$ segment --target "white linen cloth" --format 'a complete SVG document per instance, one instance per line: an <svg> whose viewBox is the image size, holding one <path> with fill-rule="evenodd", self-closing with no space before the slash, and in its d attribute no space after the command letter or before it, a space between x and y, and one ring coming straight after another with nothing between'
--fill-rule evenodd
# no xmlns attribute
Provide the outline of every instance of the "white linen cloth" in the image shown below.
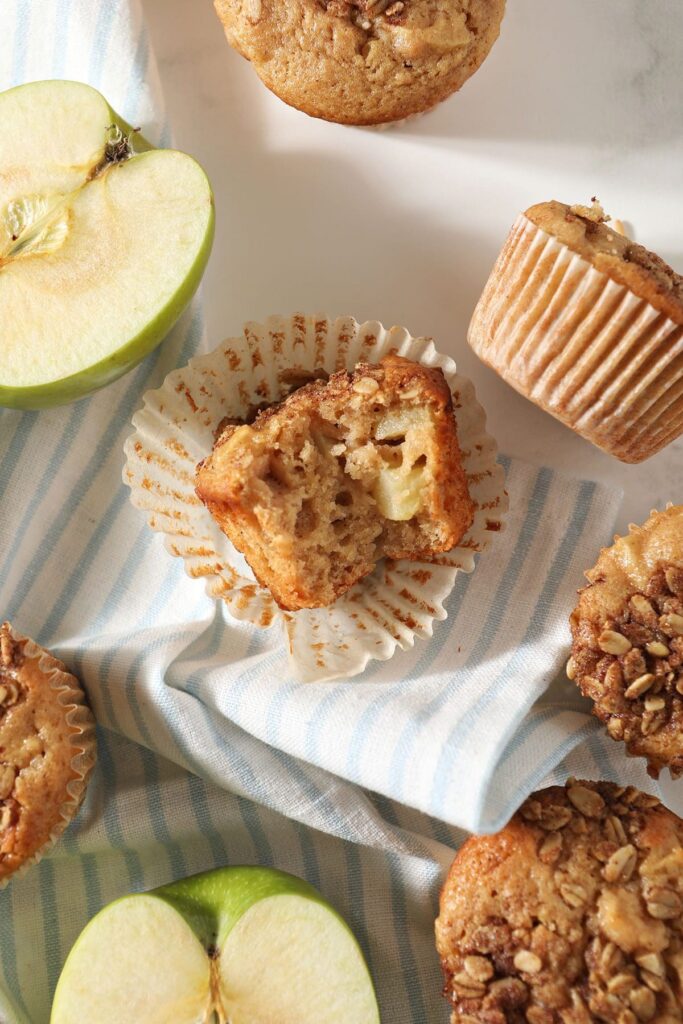
<svg viewBox="0 0 683 1024"><path fill-rule="evenodd" d="M158 351L117 384L72 406L40 412L0 413L0 614L63 658L85 683L99 723L99 765L78 821L40 865L0 893L0 1022L45 1024L52 991L70 945L89 917L113 897L225 863L267 863L296 872L320 887L354 924L375 973L384 1020L397 1024L425 1024L447 1019L431 932L441 874L464 830L495 830L532 788L568 774L620 779L653 789L639 762L624 762L622 750L605 739L572 686L560 680L567 649L567 618L584 570L611 535L619 496L592 482L567 480L550 470L505 460L511 507L504 530L470 577L461 574L433 638L350 681L305 686L290 680L278 634L229 621L143 522L121 481L122 445L143 392L207 345L197 303ZM101 89L115 109L154 142L170 140L141 12L135 0L5 0L0 7L0 88L38 78L75 78Z"/></svg>

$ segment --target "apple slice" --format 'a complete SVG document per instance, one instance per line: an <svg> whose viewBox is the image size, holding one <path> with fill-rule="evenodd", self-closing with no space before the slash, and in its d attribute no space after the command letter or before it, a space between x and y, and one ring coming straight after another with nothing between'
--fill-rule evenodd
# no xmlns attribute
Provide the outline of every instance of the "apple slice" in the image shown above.
<svg viewBox="0 0 683 1024"><path fill-rule="evenodd" d="M199 283L211 249L214 223L213 199L209 183L201 167L185 153L153 149L120 120L97 90L81 83L64 81L33 82L0 94L0 309L2 313L0 356L0 405L24 408L38 408L74 400L114 380L135 365L162 340L190 300Z"/></svg>
<svg viewBox="0 0 683 1024"><path fill-rule="evenodd" d="M355 938L345 922L314 888L296 877L274 870L255 867L234 867L207 872L144 894L125 897L104 908L86 927L66 960L55 994L50 1024L199 1024L338 1024L342 1020L360 1024L379 1024L379 1013L370 976Z"/></svg>

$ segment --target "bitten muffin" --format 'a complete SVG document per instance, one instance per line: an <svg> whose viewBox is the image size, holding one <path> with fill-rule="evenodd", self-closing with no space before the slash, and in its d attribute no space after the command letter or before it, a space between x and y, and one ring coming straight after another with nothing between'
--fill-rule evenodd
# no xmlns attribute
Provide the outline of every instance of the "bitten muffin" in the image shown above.
<svg viewBox="0 0 683 1024"><path fill-rule="evenodd" d="M250 61L264 84L287 103L311 115L345 124L370 125L398 120L429 109L460 88L485 59L498 36L506 0L287 0L214 0L229 43Z"/></svg>
<svg viewBox="0 0 683 1024"><path fill-rule="evenodd" d="M657 777L662 767L668 766L673 777L683 775L683 506L671 506L660 512L654 511L642 527L631 526L629 536L616 538L613 547L603 549L595 567L586 574L590 584L580 592L579 602L570 619L573 641L567 673L594 703L594 713L606 724L610 737L625 742L629 753L647 758L649 775Z"/></svg>
<svg viewBox="0 0 683 1024"><path fill-rule="evenodd" d="M77 680L65 670L64 665L29 639L18 635L6 621L0 628L0 887L20 868L37 860L51 842L62 833L80 806L95 759L94 721Z"/></svg>
<svg viewBox="0 0 683 1024"><path fill-rule="evenodd" d="M442 892L436 934L454 1024L590 1024L597 1021L612 1024L672 1024L683 1019L683 822L651 796L611 784L569 781L566 786L546 789L532 795L504 829L495 835L471 837L456 855Z"/></svg>
<svg viewBox="0 0 683 1024"><path fill-rule="evenodd" d="M260 582L267 586L281 607L290 610L328 605L374 569L379 557L427 560L454 547L472 523L473 509L462 464L450 391L441 372L390 354L378 364L359 364L353 372L343 371L301 387L277 405L260 412L252 424L228 425L219 437L212 454L197 467L196 491L224 532L246 558Z"/></svg>
<svg viewBox="0 0 683 1024"><path fill-rule="evenodd" d="M478 356L517 390L591 442L624 462L636 463L648 458L683 433L683 278L656 255L614 230L596 200L591 207L570 206L553 201L534 205L516 220L471 319L468 340Z"/></svg>

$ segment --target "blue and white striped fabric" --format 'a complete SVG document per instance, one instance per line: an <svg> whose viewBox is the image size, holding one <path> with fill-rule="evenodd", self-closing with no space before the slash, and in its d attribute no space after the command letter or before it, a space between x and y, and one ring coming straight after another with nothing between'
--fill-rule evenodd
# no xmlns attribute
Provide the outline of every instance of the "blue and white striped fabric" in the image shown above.
<svg viewBox="0 0 683 1024"><path fill-rule="evenodd" d="M287 678L286 660L275 636L224 619L223 612L163 549L131 505L121 481L122 445L143 392L205 345L198 306L193 307L159 351L123 380L75 406L37 413L4 411L0 420L0 614L55 651L84 679L99 722L99 766L78 821L40 865L0 893L0 1022L42 1024L49 1018L50 996L69 946L85 923L107 900L224 863L264 862L304 875L346 913L361 939L376 977L384 1020L397 1024L446 1021L431 933L439 880L464 829L493 829L503 822L530 789L568 774L618 778L651 788L639 764L625 766L593 724L572 688L555 681L566 655L567 617L582 572L611 533L618 498L604 488L511 461L506 462L512 510L505 530L471 577L461 576L433 639L348 683L301 686ZM0 88L36 78L67 77L89 81L152 140L169 140L140 8L131 0L4 0L0 6Z"/></svg>

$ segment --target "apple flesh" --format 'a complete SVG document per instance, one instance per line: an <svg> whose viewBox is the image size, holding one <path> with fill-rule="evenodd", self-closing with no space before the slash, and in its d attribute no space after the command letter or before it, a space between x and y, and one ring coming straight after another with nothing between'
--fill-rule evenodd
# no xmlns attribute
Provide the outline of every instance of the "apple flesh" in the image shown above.
<svg viewBox="0 0 683 1024"><path fill-rule="evenodd" d="M208 179L198 164L185 153L154 149L133 133L95 89L81 83L64 81L33 82L0 94L0 309L2 313L0 356L0 405L23 408L38 408L74 400L114 380L135 365L162 340L187 305L199 283L211 249L214 223L213 199Z"/></svg>
<svg viewBox="0 0 683 1024"><path fill-rule="evenodd" d="M57 986L50 1024L82 1024L85 1020L104 1024L318 1024L379 1024L379 1015L371 978L355 938L346 923L312 886L293 876L272 869L239 866L203 873L146 894L128 896L106 907L86 927L70 953Z"/></svg>

